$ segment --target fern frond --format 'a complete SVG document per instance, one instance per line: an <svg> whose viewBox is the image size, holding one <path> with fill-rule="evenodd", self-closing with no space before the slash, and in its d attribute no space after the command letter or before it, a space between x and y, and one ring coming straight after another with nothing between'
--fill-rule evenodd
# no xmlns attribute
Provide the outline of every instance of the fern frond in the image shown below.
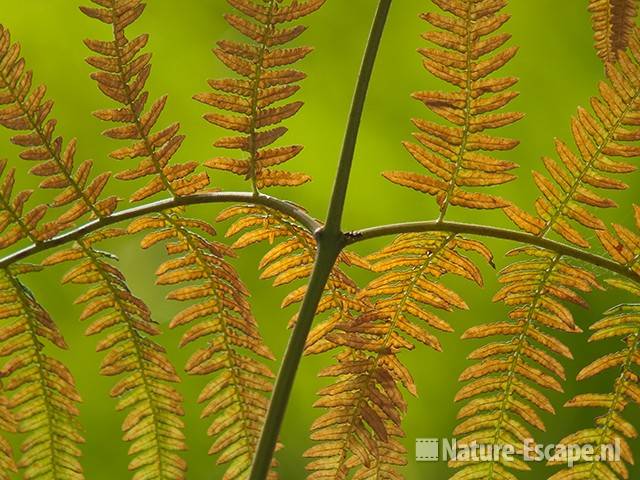
<svg viewBox="0 0 640 480"><path fill-rule="evenodd" d="M502 33L494 34L509 19L509 15L500 12L507 4L506 0L493 0L480 2L473 0L434 0L435 4L449 15L432 12L423 14L422 18L438 29L425 34L424 38L437 47L419 49L424 58L424 66L432 74L455 87L453 92L431 91L414 93L413 97L422 102L434 113L446 121L447 125L416 118L414 123L420 131L413 136L421 143L404 142L406 149L432 175L426 175L410 172L387 172L383 175L394 183L435 196L444 216L449 205L480 209L504 208L508 203L498 197L472 190L476 187L505 184L516 177L509 171L518 165L494 157L494 152L509 151L518 145L518 141L493 135L488 131L512 124L522 118L522 114L500 111L518 95L509 89L517 83L517 78L509 77L503 78L491 76L511 60L518 50L514 47L500 49L510 39L510 35Z"/></svg>
<svg viewBox="0 0 640 480"><path fill-rule="evenodd" d="M634 464L633 453L627 440L635 440L638 436L636 428L622 416L629 403L640 405L640 388L638 372L634 371L640 359L640 304L625 304L613 308L606 312L604 318L590 327L592 333L589 342L621 338L624 347L616 352L608 354L594 361L579 373L578 380L591 378L611 369L618 369L619 373L610 392L599 394L580 394L567 403L566 406L576 408L596 408L605 409L605 413L597 418L595 427L579 431L564 438L560 444L592 445L598 455L604 447L613 448L617 442L620 446L621 459L609 458L573 459L576 464L570 469L565 469L550 477L555 480L603 478L613 480L630 478L627 464ZM640 272L640 235L620 225L613 225L615 235L607 231L598 232L599 239L612 258L636 272ZM615 279L607 282L620 289L625 290L640 298L640 288L629 281ZM636 225L640 232L640 208L635 206ZM563 463L559 461L551 464Z"/></svg>
<svg viewBox="0 0 640 480"><path fill-rule="evenodd" d="M219 464L230 463L223 480L233 480L247 478L268 405L265 394L271 391L273 374L261 359L274 359L273 355L263 341L247 300L248 292L234 269L226 260L235 253L223 244L204 238L216 234L212 226L203 221L184 217L181 212L172 211L133 221L129 228L132 233L151 230L142 240L142 247L148 248L160 242L171 242L166 245L167 253L176 257L163 263L157 270L157 284L177 287L167 297L173 300L192 303L173 318L170 328L189 327L182 337L181 347L198 341L207 340L206 344L194 353L187 362L186 372L193 375L217 375L204 388L199 398L199 403L207 403L201 416L214 418L208 433L216 439L209 453L217 455ZM271 472L269 478L277 478L276 472Z"/></svg>
<svg viewBox="0 0 640 480"><path fill-rule="evenodd" d="M594 114L581 107L572 121L572 131L578 154L561 140L556 140L556 149L560 159L560 164L551 158L544 158L544 164L551 178L534 171L535 181L542 195L536 202L537 216L533 216L514 205L504 210L514 223L527 232L542 236L554 231L568 241L582 247L588 247L589 243L574 226L572 222L592 230L605 230L604 222L585 207L609 208L617 206L614 201L593 189L623 190L629 187L611 174L633 173L636 167L620 160L640 156L640 148L635 144L640 137L638 117L640 113L640 38L638 29L634 27L628 51L620 53L619 63L607 67L608 81L600 84L600 96L590 99Z"/></svg>
<svg viewBox="0 0 640 480"><path fill-rule="evenodd" d="M57 219L57 223L63 228L88 213L98 217L111 214L117 206L117 198L112 196L104 199L99 198L103 191L110 176L108 172L102 173L90 180L93 163L90 159L83 161L77 168L73 167L76 150L76 139L72 140L65 146L62 138L55 135L56 120L49 118L54 102L45 99L46 88L42 85L32 88L32 72L26 70L25 61L20 55L20 46L16 43L12 43L8 30L0 25L0 125L14 131L21 132L11 138L12 143L25 149L20 154L21 159L38 162L36 166L31 169L31 173L44 178L39 188L62 190L50 203L50 207L65 207L65 211Z"/></svg>
<svg viewBox="0 0 640 480"><path fill-rule="evenodd" d="M92 75L102 93L119 104L119 108L100 110L94 114L97 118L119 125L104 132L106 136L115 139L133 141L130 145L112 152L111 157L115 159L140 159L137 166L118 173L115 178L126 180L135 180L147 177L152 177L147 183L132 194L131 201L139 201L166 190L175 197L195 193L209 185L209 179L205 172L195 172L199 164L195 162L169 163L182 144L185 137L179 134L179 123L153 131L166 105L167 96L160 97L147 111L148 92L144 90L151 70L151 54L142 52L148 41L148 35L144 34L130 40L125 30L142 15L146 5L140 0L91 0L100 7L80 7L84 13L111 26L113 31L113 41L84 40L87 47L98 55L87 58L87 62L99 70Z"/></svg>
<svg viewBox="0 0 640 480"><path fill-rule="evenodd" d="M444 233L400 235L392 244L368 258L373 270L381 275L361 292L360 297L367 300L368 310L349 323L339 324L327 337L339 346L346 347L346 352L338 357L338 364L327 369L322 375L336 377L336 382L320 392L321 397L316 406L328 408L328 412L317 420L312 427L312 438L322 441L306 454L317 459L307 467L314 472L309 478L348 478L349 471L356 469L354 478L388 480L399 478L398 467L406 464L406 452L397 438L405 436L400 425L407 408L400 387L416 396L417 390L411 375L398 356L403 350L412 350L417 342L441 351L439 340L426 327L444 331L452 331L448 323L426 309L450 310L468 307L459 295L437 282L448 273L482 283L480 271L461 251L474 250L491 261L491 253L479 242Z"/></svg>
<svg viewBox="0 0 640 480"><path fill-rule="evenodd" d="M625 51L629 45L630 37L635 26L638 9L637 0L589 0L589 11L591 11L596 51L605 64L614 63L618 60L620 53Z"/></svg>
<svg viewBox="0 0 640 480"><path fill-rule="evenodd" d="M11 480L11 474L18 471L14 458L14 454L12 446L4 436L0 435L0 480ZM0 383L0 430L4 433L16 433L18 430L17 423L9 406L9 401L5 394L4 386Z"/></svg>
<svg viewBox="0 0 640 480"><path fill-rule="evenodd" d="M208 83L214 91L197 95L195 99L225 113L207 113L204 118L210 123L233 132L235 136L222 138L216 141L214 146L226 149L238 149L245 153L244 158L219 157L206 161L208 167L241 175L251 181L255 189L273 186L296 186L310 181L310 177L302 173L272 169L298 156L303 147L299 145L269 147L287 132L287 128L279 124L297 113L304 103L288 101L301 88L296 84L305 78L305 74L291 67L312 51L311 47L286 47L307 29L301 25L285 25L311 14L322 6L326 0L285 1L279 0L227 0L229 4L245 16L230 13L225 16L228 23L243 36L248 38L250 42L220 41L213 53L238 77L212 80Z"/></svg>
<svg viewBox="0 0 640 480"><path fill-rule="evenodd" d="M33 192L29 190L20 191L14 196L13 192L15 184L15 169L11 169L6 173L7 160L0 158L0 249L7 248L26 238L30 239L33 243L38 243L51 237L59 231L59 225L55 222L49 222L40 227L40 223L47 211L47 206L39 205L25 212L25 207Z"/></svg>
<svg viewBox="0 0 640 480"><path fill-rule="evenodd" d="M96 249L94 245L104 240L125 235L125 231L118 229L106 229L86 237L70 248L56 253L44 260L43 265L53 265L72 261L78 263L63 277L63 283L86 285L91 287L77 299L77 303L86 305L81 315L81 320L99 316L87 329L86 334L91 335L108 332L104 339L98 343L97 350L107 352L101 366L101 374L109 376L123 376L111 390L111 395L118 400L117 409L129 412L123 423L124 439L131 443L129 452L133 457L129 465L134 480L180 480L185 478L186 464L177 452L185 449L182 420L183 410L181 396L171 384L180 381L163 348L154 341L153 337L161 333L146 304L134 295L127 286L124 275L111 264L112 255Z"/></svg>
<svg viewBox="0 0 640 480"><path fill-rule="evenodd" d="M78 444L83 443L83 439L79 432L77 403L81 401L72 374L60 361L49 356L44 351L46 341L61 349L66 349L67 345L53 320L19 279L21 275L39 270L40 266L18 265L0 272L0 290L2 294L2 303L0 307L0 317L9 322L2 327L0 353L1 357L9 357L4 363L0 372L6 379L6 390L12 393L7 406L12 410L20 431L28 435L22 446L22 455L18 464L23 471L24 478L31 480L48 480L59 479L80 480L84 478L78 458L81 454Z"/></svg>
<svg viewBox="0 0 640 480"><path fill-rule="evenodd" d="M564 301L586 307L586 302L577 292L588 292L599 286L593 273L571 265L559 255L536 247L522 247L510 252L509 256L524 255L526 258L510 265L500 272L500 282L505 285L496 295L494 300L503 302L511 308L508 321L485 324L471 328L462 337L466 339L482 339L507 336L507 341L496 340L475 350L469 357L479 362L464 370L459 380L468 382L457 395L456 401L470 400L460 411L459 417L462 421L453 433L460 437L458 445L468 445L475 441L480 445L501 446L517 446L532 438L531 427L544 431L545 425L539 411L555 413L554 407L542 390L563 391L562 384L566 377L563 365L556 357L573 358L569 348L557 338L557 332L576 333L580 331ZM452 461L451 465L462 469L450 478L455 480L473 478L515 480L515 476L510 470L529 470L528 466L520 457L508 462L502 458L482 463Z"/></svg>
<svg viewBox="0 0 640 480"><path fill-rule="evenodd" d="M599 394L580 394L567 403L566 407L593 408L605 409L605 413L597 418L594 427L579 431L564 438L561 444L592 445L597 455L603 452L603 448L608 448L611 456L572 459L575 464L572 468L563 470L550 477L554 480L577 480L598 478L614 480L631 478L627 464L634 464L632 449L628 440L635 440L638 436L637 428L622 417L629 403L640 405L640 386L638 381L639 375L635 369L640 358L640 304L628 304L618 306L606 312L606 318L590 326L593 333L589 341L623 338L623 348L596 360L582 370L578 376L579 380L587 379L612 369L618 369L619 373L610 392ZM630 282L624 282L617 285L631 292L640 299L640 288ZM621 459L615 459L616 444L619 448ZM566 460L551 463L566 463Z"/></svg>

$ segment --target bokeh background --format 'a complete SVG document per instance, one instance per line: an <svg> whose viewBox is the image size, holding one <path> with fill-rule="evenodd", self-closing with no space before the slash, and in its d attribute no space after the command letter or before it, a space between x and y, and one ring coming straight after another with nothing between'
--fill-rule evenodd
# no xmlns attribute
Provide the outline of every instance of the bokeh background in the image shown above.
<svg viewBox="0 0 640 480"><path fill-rule="evenodd" d="M508 10L514 17L505 28L514 35L512 43L522 48L507 70L520 78L520 96L512 105L527 116L508 132L523 142L508 158L521 164L519 180L495 191L529 209L536 195L530 172L541 167L540 156L553 154L553 137L569 139L569 120L578 105L587 106L604 71L592 48L592 38L586 0L511 0ZM428 26L418 18L419 13L434 8L428 0L397 0L393 6L366 108L344 222L349 229L399 221L434 219L438 212L432 199L386 182L379 173L386 169L419 169L399 143L412 133L411 117L430 117L425 108L408 97L412 91L443 87L422 68L416 49L424 44L419 36ZM329 0L324 8L307 21L311 27L299 42L318 48L301 66L309 75L300 96L307 106L290 122L288 141L305 144L306 150L290 166L313 174L314 182L297 189L271 191L304 205L320 219L325 213L357 72L376 2L372 0ZM79 13L79 0L1 0L0 20L20 42L37 82L48 84L61 135L79 138L78 159L93 158L101 170L125 168L107 157L116 144L99 136L104 127L90 112L110 105L88 77L91 69L83 60L88 53L81 40L87 37L108 39L109 29ZM147 12L133 30L152 34L149 47L154 53L154 69L149 85L152 99L167 92L171 97L161 124L180 121L187 138L179 158L202 161L215 154L211 144L222 133L200 119L206 108L191 99L194 94L206 90L206 79L229 75L210 52L216 40L238 36L221 19L229 8L224 0L149 1ZM444 479L450 473L444 463L416 463L412 457L416 437L450 437L459 407L453 403L459 373L469 364L465 357L477 344L459 339L462 332L472 325L505 319L506 307L490 302L498 286L492 269L486 267L486 285L481 289L464 282L447 282L464 293L471 310L445 316L457 328L455 334L441 335L445 351L439 354L422 347L403 355L419 386L420 398L411 398L405 424L409 463L405 470L406 479ZM72 348L59 356L72 368L83 396L82 421L87 441L83 449L88 480L126 479L127 447L120 439L122 414L116 413L108 392L114 380L97 376L101 354L94 353L95 339L84 337L78 308L71 304L79 291L58 285L65 268L55 268L28 278L29 285L58 322ZM279 455L283 480L298 480L305 477L303 453L310 445L308 427L319 412L310 407L322 382L316 376L321 367L332 360L329 356L304 359L281 437L286 446ZM596 412L561 409L561 405L576 393L607 389L611 378L575 385L576 372L613 344L587 345L585 334L562 339L574 347L575 361L566 363L569 380L564 394L549 394L560 412L556 418L545 414L548 430L537 437L540 442L554 443L568 433L591 425ZM267 342L280 358L289 335L285 325L295 311L278 308L288 289L275 289L260 279L256 266L265 246L244 250L235 263L253 293L252 304ZM166 325L178 307L163 300L166 291L154 285L154 271L165 255L161 248L143 252L135 239L108 245L116 252L136 294L149 303L159 323ZM193 480L219 479L222 471L206 453L211 444L195 398L206 379L186 377L180 388L186 397L189 475ZM605 310L624 299L617 291L590 295L591 311L575 310L579 324L586 329ZM631 203L638 200L638 176L630 176L631 189L613 195L625 208L603 214L607 220L632 225ZM451 219L509 226L500 214L451 210ZM178 366L183 364L190 351L177 349L179 332L167 332L161 340ZM246 188L240 180L212 171L213 184L231 191ZM513 245L499 241L486 242L494 249L498 266L505 266L504 253ZM1 132L0 155L17 163L17 151ZM212 222L219 210L217 206L193 208L192 213ZM545 479L551 471L540 464L522 479ZM35 186L35 180L26 176L26 164L19 164L21 186ZM133 186L113 182L111 189L126 198ZM365 254L384 244L382 240L358 247ZM370 276L356 271L354 275L364 285ZM636 408L628 412L636 423L640 418ZM630 478L639 478L640 467L635 467ZM601 280L607 278L607 272L596 271ZM46 193L37 192L38 199L46 200Z"/></svg>

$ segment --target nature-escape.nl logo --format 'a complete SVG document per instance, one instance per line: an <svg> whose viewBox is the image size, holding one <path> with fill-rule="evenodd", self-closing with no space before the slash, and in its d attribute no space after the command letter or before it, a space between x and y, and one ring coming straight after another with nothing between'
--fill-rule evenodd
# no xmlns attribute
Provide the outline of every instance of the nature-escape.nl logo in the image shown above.
<svg viewBox="0 0 640 480"><path fill-rule="evenodd" d="M450 461L459 462L499 462L506 463L515 461L536 462L547 462L557 464L565 464L570 467L579 462L604 461L620 461L621 455L621 447L619 438L612 444L601 445L577 444L540 444L531 439L525 439L521 445L507 444L483 444L476 442L464 443L454 439L418 438L416 442L416 460L420 462Z"/></svg>

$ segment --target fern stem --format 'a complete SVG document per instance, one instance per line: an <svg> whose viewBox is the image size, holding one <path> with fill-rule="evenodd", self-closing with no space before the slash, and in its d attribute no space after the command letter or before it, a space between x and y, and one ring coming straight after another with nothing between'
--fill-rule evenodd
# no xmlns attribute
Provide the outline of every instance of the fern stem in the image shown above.
<svg viewBox="0 0 640 480"><path fill-rule="evenodd" d="M345 237L341 230L341 225L357 140L368 89L392 0L380 0L364 56L354 97L332 194L325 227L314 232L318 242L318 249L313 270L298 318L278 374L273 394L252 467L250 480L266 480L295 378L321 297L338 256L345 245Z"/></svg>
<svg viewBox="0 0 640 480"><path fill-rule="evenodd" d="M323 226L301 208L290 202L262 194L255 195L248 192L209 192L204 193L166 199L136 207L93 220L74 229L45 241L31 245L0 259L0 268L4 268L10 265L39 253L76 241L89 234L108 226L150 214L160 212L182 206L219 203L245 203L262 205L281 212L299 222L313 234Z"/></svg>
<svg viewBox="0 0 640 480"><path fill-rule="evenodd" d="M298 367L300 363L315 314L326 284L340 251L340 247L328 244L320 243L316 258L314 270L308 285L308 289L299 313L297 322L288 344L277 378L273 394L252 467L250 480L265 480L270 468L278 437L292 389Z"/></svg>
<svg viewBox="0 0 640 480"><path fill-rule="evenodd" d="M365 53L353 101L339 164L327 217L326 230L333 232L340 232L342 219L358 135L369 85L373 70L392 0L380 0L378 8Z"/></svg>
<svg viewBox="0 0 640 480"><path fill-rule="evenodd" d="M544 248L555 252L564 256L568 256L608 270L630 279L640 284L640 275L627 266L598 255L546 238L518 231L491 226L445 221L429 221L427 222L411 222L392 224L364 229L346 233L348 245L375 238L405 233L432 232L443 232L474 235L512 241Z"/></svg>
<svg viewBox="0 0 640 480"><path fill-rule="evenodd" d="M210 192L162 200L122 211L89 222L65 233L26 247L0 259L0 268L5 268L19 261L27 259L35 255L78 240L91 233L108 226L132 219L182 206L221 203L247 203L261 205L280 212L298 221L311 233L319 233L323 225L312 217L301 208L290 202L263 194L255 195L251 192ZM628 266L622 265L606 258L553 240L513 230L490 226L447 221L428 221L391 224L347 232L345 243L349 245L376 238L405 233L432 232L438 231L450 233L468 234L517 242L542 247L560 254L580 260L620 275L640 283L640 276Z"/></svg>

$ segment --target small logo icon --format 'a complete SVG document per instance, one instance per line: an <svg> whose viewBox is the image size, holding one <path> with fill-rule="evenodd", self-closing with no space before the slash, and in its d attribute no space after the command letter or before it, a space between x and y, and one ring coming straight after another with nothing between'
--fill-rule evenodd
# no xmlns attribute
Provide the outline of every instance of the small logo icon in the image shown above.
<svg viewBox="0 0 640 480"><path fill-rule="evenodd" d="M439 460L439 439L416 439L416 461L421 462L434 462Z"/></svg>

